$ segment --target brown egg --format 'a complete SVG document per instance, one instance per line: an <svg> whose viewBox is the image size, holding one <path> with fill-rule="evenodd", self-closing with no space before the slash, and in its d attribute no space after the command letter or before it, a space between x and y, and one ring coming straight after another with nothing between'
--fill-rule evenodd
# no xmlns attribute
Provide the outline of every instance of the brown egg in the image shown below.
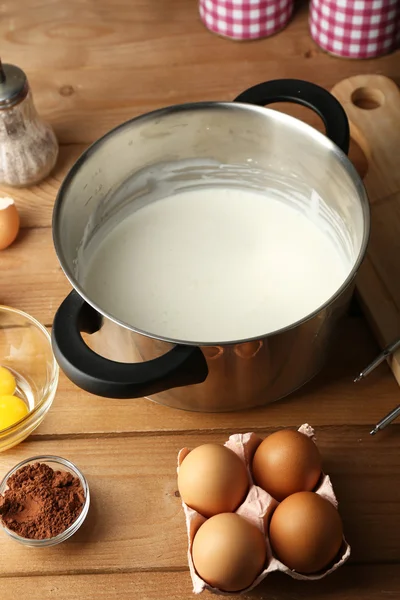
<svg viewBox="0 0 400 600"><path fill-rule="evenodd" d="M264 439L255 452L252 464L252 472L255 483L266 491L276 500L281 501L288 496L300 491L310 491L314 489L321 475L322 460L317 447L313 441L305 435L293 430L285 429L274 433Z"/></svg>
<svg viewBox="0 0 400 600"><path fill-rule="evenodd" d="M244 462L232 451L224 446L210 443L197 447L188 454L180 466L178 472L178 487L181 497L186 504L206 517L210 517L219 513L235 511L244 499L248 489L248 474Z"/></svg>
<svg viewBox="0 0 400 600"><path fill-rule="evenodd" d="M19 215L13 199L6 197L0 197L0 251L11 245L18 235L20 223Z"/></svg>
<svg viewBox="0 0 400 600"><path fill-rule="evenodd" d="M264 535L258 528L244 518L234 513L223 513L208 519L199 529L194 539L192 549L192 556L195 568L200 577L213 587L229 592L234 592L242 590L251 585L262 570L266 559L266 544Z"/></svg>
<svg viewBox="0 0 400 600"><path fill-rule="evenodd" d="M314 573L320 571L329 565L337 555L341 546L343 538L343 530L340 516L336 508L327 500L312 492L299 492L288 497L278 506L273 514L270 524L270 540L272 548L279 560L290 568L304 574Z"/></svg>

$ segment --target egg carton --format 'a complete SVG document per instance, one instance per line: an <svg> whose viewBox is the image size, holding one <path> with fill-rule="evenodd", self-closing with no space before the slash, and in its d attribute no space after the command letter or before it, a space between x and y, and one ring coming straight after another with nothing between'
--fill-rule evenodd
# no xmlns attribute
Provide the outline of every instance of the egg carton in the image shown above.
<svg viewBox="0 0 400 600"><path fill-rule="evenodd" d="M251 585L237 594L247 593L261 583L270 573L279 571L295 579L308 581L321 579L336 570L348 560L351 549L344 537L342 545L335 562L325 570L311 575L305 575L297 572L284 565L273 553L268 535L269 522L273 512L279 503L267 492L254 484L250 468L251 462L255 452L262 439L253 433L231 435L224 445L240 457L245 463L248 473L250 487L245 500L235 512L249 521L259 528L266 537L267 555L264 569ZM233 594L214 588L204 581L196 572L192 558L192 543L199 528L207 519L182 501L188 537L188 560L190 573L193 585L193 592L197 595L206 589L215 594L228 596ZM337 508L338 504L329 476L322 473L318 486L315 492L329 501ZM310 437L315 443L314 430L309 424L304 424L297 431ZM184 459L191 451L184 447L178 454L178 469Z"/></svg>

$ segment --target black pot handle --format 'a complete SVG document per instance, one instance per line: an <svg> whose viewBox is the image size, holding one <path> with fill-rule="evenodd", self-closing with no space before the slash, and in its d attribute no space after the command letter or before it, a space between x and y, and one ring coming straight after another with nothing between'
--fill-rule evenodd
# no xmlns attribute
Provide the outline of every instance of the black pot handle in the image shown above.
<svg viewBox="0 0 400 600"><path fill-rule="evenodd" d="M69 379L82 389L100 396L115 398L136 398L155 394L171 388L200 383L207 377L208 371L206 361L200 348L193 346L177 345L165 354L155 359L146 362L130 364L109 360L95 353L85 343L79 332L94 333L100 329L103 317L82 299L74 289L61 304L55 316L52 331L52 344L55 357L60 367Z"/></svg>
<svg viewBox="0 0 400 600"><path fill-rule="evenodd" d="M332 94L323 88L313 83L301 80L291 79L281 79L258 84L241 93L234 101L262 106L277 102L293 102L308 107L318 114L325 124L326 134L341 150L347 154L349 150L350 136L348 119L342 106Z"/></svg>

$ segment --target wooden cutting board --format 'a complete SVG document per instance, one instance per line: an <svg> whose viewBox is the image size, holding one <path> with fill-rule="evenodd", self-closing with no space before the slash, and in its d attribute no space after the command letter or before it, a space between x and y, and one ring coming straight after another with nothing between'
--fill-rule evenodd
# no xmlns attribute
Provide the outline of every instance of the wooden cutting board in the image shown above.
<svg viewBox="0 0 400 600"><path fill-rule="evenodd" d="M379 75L360 75L343 80L333 88L332 92L342 104L350 121L351 135L364 152L368 162L368 170L364 179L371 206L371 235L367 254L357 277L357 290L364 312L379 343L383 347L400 337L400 91L396 84L389 78ZM400 385L400 349L388 361L398 382Z"/></svg>

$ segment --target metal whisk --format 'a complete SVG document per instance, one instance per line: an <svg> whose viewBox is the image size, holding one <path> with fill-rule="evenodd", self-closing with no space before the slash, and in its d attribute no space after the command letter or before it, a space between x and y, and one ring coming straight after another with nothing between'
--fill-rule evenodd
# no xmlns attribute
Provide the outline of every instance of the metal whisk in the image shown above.
<svg viewBox="0 0 400 600"><path fill-rule="evenodd" d="M364 369L359 374L354 380L355 384L363 379L368 375L388 357L396 351L400 346L400 338L398 340L389 345ZM387 426L398 417L400 416L400 405L395 408L379 422L376 425L369 434L374 435Z"/></svg>

